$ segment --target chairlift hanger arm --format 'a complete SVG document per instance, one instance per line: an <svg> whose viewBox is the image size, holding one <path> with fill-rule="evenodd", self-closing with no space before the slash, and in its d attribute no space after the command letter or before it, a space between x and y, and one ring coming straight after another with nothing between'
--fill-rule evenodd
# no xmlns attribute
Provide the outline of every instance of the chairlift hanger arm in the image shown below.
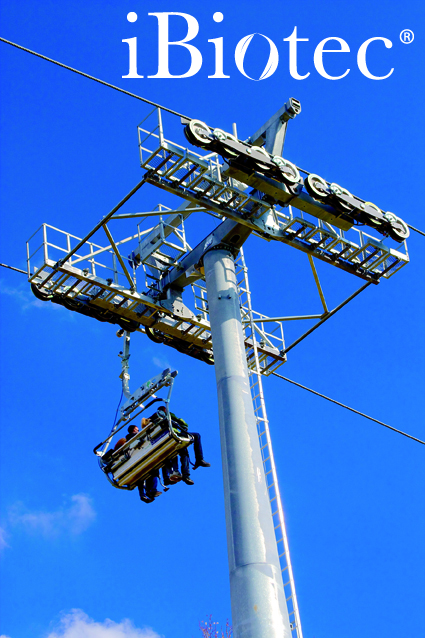
<svg viewBox="0 0 425 638"><path fill-rule="evenodd" d="M129 372L130 342L130 334L128 331L124 331L123 337L124 341L123 351L120 355L122 364L122 371L120 376L122 380L122 388L124 396L129 399L131 395L129 388L129 382L130 376Z"/></svg>
<svg viewBox="0 0 425 638"><path fill-rule="evenodd" d="M121 409L121 413L122 417L127 417L142 404L166 386L171 388L177 375L177 371L172 371L168 367L166 370L152 378L136 390L124 404ZM168 398L164 401L168 401L171 391L169 390Z"/></svg>
<svg viewBox="0 0 425 638"><path fill-rule="evenodd" d="M174 380L178 373L176 370L172 371L167 367L163 372L148 380L133 393L129 397L121 408L121 416L116 425L106 439L96 446L93 451L97 455L97 450L105 444L110 442L113 436L132 420L138 416L156 402L163 401L167 407L169 404ZM167 398L163 399L155 396L155 393L160 391L164 387L169 387ZM128 362L129 350L129 340L124 342L124 349L123 358ZM123 364L123 370L129 368ZM153 396L153 400L146 403Z"/></svg>

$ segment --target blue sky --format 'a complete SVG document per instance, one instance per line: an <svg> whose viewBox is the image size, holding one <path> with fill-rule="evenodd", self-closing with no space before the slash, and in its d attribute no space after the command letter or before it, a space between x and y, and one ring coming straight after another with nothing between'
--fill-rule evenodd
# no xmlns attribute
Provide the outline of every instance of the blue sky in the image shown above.
<svg viewBox="0 0 425 638"><path fill-rule="evenodd" d="M150 507L141 505L136 494L113 490L100 472L91 450L111 428L120 393L119 341L113 327L34 299L24 276L2 269L0 283L2 361L1 366L1 635L10 638L189 638L199 636L198 623L210 614L224 625L230 608L219 439L214 369L137 334L132 338L131 383L134 388L169 364L179 370L174 392L174 411L202 434L209 470L196 470L194 487L179 484ZM202 5L191 0L146 2L1 2L1 36L188 115L229 131L234 121L243 140L256 130L292 96L302 101L302 113L289 126L284 157L399 215L414 226L425 230L421 201L424 165L424 9L420 2L359 2L348 5L327 1L298 4L239 2ZM276 378L268 378L264 386L305 637L425 636L424 599L425 532L423 447ZM43 221L82 236L141 179L135 127L148 111L144 104L0 43L1 85L1 262L25 269L25 241ZM291 352L281 373L424 440L424 238L413 233L408 243L411 262L391 279L373 286ZM245 248L255 309L270 315L320 313L306 257L289 247L250 237ZM197 18L201 30L194 43L203 54L203 66L196 76L185 79L121 79L128 71L128 47L121 40L138 36L140 75L154 75L157 68L157 21L148 12L185 12ZM242 37L257 32L268 36L279 49L279 67L269 79L256 82L242 76L234 62L234 49ZM344 80L328 81L313 68L313 53L319 41L332 36L345 39L351 52L324 58L329 73L339 75L351 68ZM322 263L317 268L331 307L362 283ZM369 37L388 37L394 46L370 48L369 68L378 75L395 72L383 82L366 79L356 66L356 52ZM160 202L174 207L173 197L146 185L125 210L148 210ZM268 51L259 37L248 51L245 69L255 78L261 74ZM288 37L297 25L299 38L298 70L310 77L298 82L288 72ZM224 71L231 78L213 81L213 46L207 40L224 36ZM191 245L209 231L211 220L193 216L186 227ZM184 74L189 64L185 51L174 51L170 71ZM401 44L398 34L407 27L416 34L412 45ZM170 139L184 144L181 127L170 125ZM174 21L171 36L184 37L183 22ZM136 23L126 21L129 10L139 14ZM214 23L212 14L221 10L224 22ZM287 341L301 328L290 325Z"/></svg>

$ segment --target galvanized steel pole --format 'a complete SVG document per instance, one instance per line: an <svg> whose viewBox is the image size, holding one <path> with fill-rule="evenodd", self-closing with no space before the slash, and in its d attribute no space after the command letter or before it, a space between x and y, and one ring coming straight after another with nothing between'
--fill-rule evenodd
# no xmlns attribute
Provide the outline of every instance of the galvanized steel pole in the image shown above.
<svg viewBox="0 0 425 638"><path fill-rule="evenodd" d="M291 633L262 461L249 383L235 270L234 259L230 251L225 249L212 249L204 255L204 265L214 354L218 399L223 471L233 630L235 638L291 638Z"/></svg>

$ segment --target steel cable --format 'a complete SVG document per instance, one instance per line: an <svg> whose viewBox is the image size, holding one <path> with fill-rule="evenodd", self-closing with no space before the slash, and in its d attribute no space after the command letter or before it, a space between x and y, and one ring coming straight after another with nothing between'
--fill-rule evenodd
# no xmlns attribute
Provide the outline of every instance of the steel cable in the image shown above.
<svg viewBox="0 0 425 638"><path fill-rule="evenodd" d="M297 386L314 394L331 402L379 424L400 434L425 445L425 442L413 436L365 414L359 411L333 399L314 390L279 374L274 371L273 375ZM0 263L0 266L25 274L27 274L25 271ZM121 395L120 404L122 397ZM118 404L117 413L119 406Z"/></svg>
<svg viewBox="0 0 425 638"><path fill-rule="evenodd" d="M152 101L125 90L117 86L85 73L51 58L43 55L4 38L0 37L0 41L8 44L14 47L29 53L44 60L71 71L77 74L92 80L129 96L176 115L188 119L192 119L192 118L173 110L158 104Z"/></svg>
<svg viewBox="0 0 425 638"><path fill-rule="evenodd" d="M412 230L422 235L423 236L425 236L425 232L422 231L416 228L409 224L406 225Z"/></svg>
<svg viewBox="0 0 425 638"><path fill-rule="evenodd" d="M109 83L64 64L4 38L0 37L0 41L61 67L113 89L117 91L173 114L183 118L192 119L188 116L168 108ZM385 423L346 405L303 385L276 373L272 373L277 377L282 379L314 394L331 402L355 413L420 443L425 445L425 442ZM1 263L1 266L27 275L26 271ZM425 232L418 229L409 224L407 224L410 229L424 236Z"/></svg>
<svg viewBox="0 0 425 638"><path fill-rule="evenodd" d="M28 274L26 271L1 263L0 262L0 266L5 268L10 269L17 272L22 273L27 275Z"/></svg>
<svg viewBox="0 0 425 638"><path fill-rule="evenodd" d="M180 113L172 109L163 106L157 103L125 90L117 86L85 73L70 66L64 64L58 61L43 55L4 38L0 37L0 41L31 54L44 60L71 71L77 74L101 84L139 100L170 113L186 119L192 119L191 117ZM415 228L409 224L406 224L410 229L424 236L425 236L425 232ZM310 173L297 166L298 170L308 175Z"/></svg>
<svg viewBox="0 0 425 638"><path fill-rule="evenodd" d="M273 375L290 383L295 385L316 395L344 408L349 410L359 415L379 424L404 436L424 445L425 445L425 441L419 439L411 435L389 425L368 415L346 405L329 397L303 385L288 378L278 374L274 371Z"/></svg>

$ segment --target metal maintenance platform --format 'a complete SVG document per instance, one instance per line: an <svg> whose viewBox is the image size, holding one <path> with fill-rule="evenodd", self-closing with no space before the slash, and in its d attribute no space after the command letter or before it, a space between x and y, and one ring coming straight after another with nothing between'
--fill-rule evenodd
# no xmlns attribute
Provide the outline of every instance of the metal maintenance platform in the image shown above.
<svg viewBox="0 0 425 638"><path fill-rule="evenodd" d="M206 212L222 223L216 230L225 227L225 219L239 229L235 248L243 255L242 244L251 232L268 240L280 241L307 254L323 308L322 314L271 318L244 307L241 301L248 367L256 368L254 350L258 353L261 374L269 375L286 361L286 353L310 333L311 329L289 346L285 345L283 326L287 320L317 319L320 325L353 298L356 293L332 310L328 309L314 263L316 258L356 276L370 284L389 278L409 262L406 242L391 248L391 239L378 238L356 226L343 230L292 206L280 206L270 203L268 196L231 177L217 152L201 155L164 138L162 109L154 108L138 127L140 162L145 171L144 181L186 200L176 211L160 204L155 210L142 213L108 214L84 240L68 232L43 224L27 242L28 277L36 296L98 320L115 324L126 330L144 332L153 342L162 343L209 364L214 363L208 306L202 262L197 260L206 244L192 249L186 240L185 222L193 213ZM242 300L247 283L247 268L240 268L239 296ZM124 221L135 220L136 227L130 236L124 234ZM116 224L118 239L114 241L109 225ZM168 279L175 286L164 293L164 283ZM147 218L155 223L149 228L141 227ZM212 233L206 242L221 242ZM189 302L186 289L190 286L193 294ZM240 239L240 230L247 235Z"/></svg>
<svg viewBox="0 0 425 638"><path fill-rule="evenodd" d="M200 271L191 288L193 295L187 294L191 309L181 299L170 301L156 297L155 285L160 276L177 265L179 258L191 249L185 238L183 215L178 213L178 224L174 212L161 205L159 211L149 212L146 216L156 215L160 220L153 228L141 230L139 222L136 234L114 242L107 226L109 242L104 246L89 240L73 256L61 261L81 239L76 236L44 223L27 241L27 255L28 277L37 298L62 305L68 309L104 322L116 324L124 330L142 332L155 342L161 342L195 358L210 364L214 363L206 292ZM254 332L250 330L250 324L245 323L245 339L248 367L254 367L253 338L256 342L262 374L269 375L286 361L282 322L268 321L267 316L257 314ZM143 269L136 270L130 258L136 246L141 246L146 237L155 237L155 243L150 243L143 262ZM127 245L130 255L121 254L122 247Z"/></svg>
<svg viewBox="0 0 425 638"><path fill-rule="evenodd" d="M140 160L141 165L147 172L146 181L219 215L244 224L262 237L280 241L368 281L377 282L381 277L388 278L409 262L406 242L396 248L392 248L382 240L356 227L344 231L301 210L294 210L290 204L291 196L286 194L288 205L284 207L270 204L266 195L228 176L228 171L217 152L201 155L165 138L161 110L154 108L138 127Z"/></svg>

